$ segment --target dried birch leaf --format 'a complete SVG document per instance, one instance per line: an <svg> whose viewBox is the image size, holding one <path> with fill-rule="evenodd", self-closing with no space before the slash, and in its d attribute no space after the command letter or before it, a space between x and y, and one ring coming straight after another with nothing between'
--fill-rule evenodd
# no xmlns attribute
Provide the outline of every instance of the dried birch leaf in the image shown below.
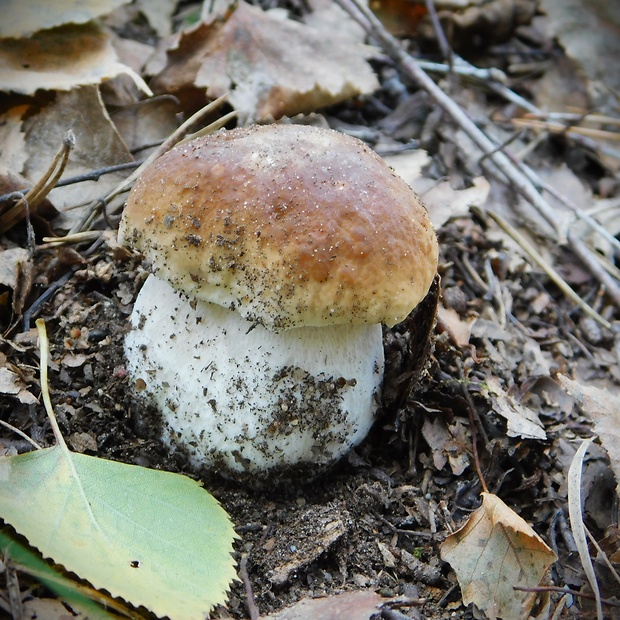
<svg viewBox="0 0 620 620"><path fill-rule="evenodd" d="M526 522L494 494L482 493L482 507L476 510L462 528L449 536L441 546L441 558L449 563L456 573L461 588L464 605L473 603L491 619L500 617L504 620L519 620L527 615L535 603L528 592L515 590L513 586L534 587L539 585L548 568L557 558L555 554Z"/></svg>
<svg viewBox="0 0 620 620"><path fill-rule="evenodd" d="M26 138L25 149L29 157L22 173L32 182L37 181L45 171L62 141L66 130L71 128L76 137L76 141L63 176L67 178L111 165L134 161L106 112L97 86L85 86L66 93L57 93L55 99L36 113L34 106L22 126ZM131 171L102 175L98 181L90 181L54 189L48 196L61 213L53 222L56 227L67 229L84 217L84 209L75 207L99 198L118 185Z"/></svg>
<svg viewBox="0 0 620 620"><path fill-rule="evenodd" d="M618 484L620 484L620 397L606 390L590 386L585 386L562 375L557 376L563 388L577 401L584 411L594 422L594 429L610 458L612 467Z"/></svg>
<svg viewBox="0 0 620 620"><path fill-rule="evenodd" d="M89 23L81 26L67 25L39 32L32 37L23 39L0 39L0 91L32 95L39 89L62 91L70 90L76 86L87 84L96 84L123 73L129 74L140 87L149 91L141 79L129 67L119 62L109 34L93 23Z"/></svg>
<svg viewBox="0 0 620 620"><path fill-rule="evenodd" d="M309 112L358 95L372 93L378 86L377 78L365 59L366 47L327 38L318 30L290 20L277 18L262 10L240 1L232 14L226 20L200 24L182 34L175 47L168 50L168 66L154 79L153 88L160 92L176 92L192 86L205 88L209 97L215 98L229 92L228 100L238 112L243 122L265 120Z"/></svg>
<svg viewBox="0 0 620 620"><path fill-rule="evenodd" d="M48 29L67 24L83 24L99 16L107 14L122 5L128 3L129 0L57 0L45 4L44 11L41 4L36 2L23 2L23 0L9 0L2 3L3 9L2 21L0 19L0 37L22 38L43 29Z"/></svg>
<svg viewBox="0 0 620 620"><path fill-rule="evenodd" d="M494 412L506 419L507 425L507 435L511 437L520 437L528 439L533 439L546 440L546 434L543 426L536 412L530 408L523 405L505 392L497 378L489 376L485 381L486 391L491 400Z"/></svg>
<svg viewBox="0 0 620 620"><path fill-rule="evenodd" d="M306 597L292 606L278 613L266 616L264 620L330 620L336 618L345 618L349 620L366 620L379 612L386 599L374 592L364 591L359 591L312 599Z"/></svg>

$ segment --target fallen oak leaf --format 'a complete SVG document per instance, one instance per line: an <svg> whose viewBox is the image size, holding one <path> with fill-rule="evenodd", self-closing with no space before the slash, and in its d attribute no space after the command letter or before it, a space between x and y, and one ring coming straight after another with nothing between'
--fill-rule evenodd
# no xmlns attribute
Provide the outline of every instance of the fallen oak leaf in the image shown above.
<svg viewBox="0 0 620 620"><path fill-rule="evenodd" d="M441 558L450 564L456 573L461 588L464 605L473 603L491 619L500 617L504 620L520 620L533 606L535 601L528 592L515 590L514 586L533 588L539 585L549 566L557 560L557 556L525 521L496 496L490 493L482 493L482 506L473 513L463 527L448 537L441 546Z"/></svg>
<svg viewBox="0 0 620 620"><path fill-rule="evenodd" d="M505 418L507 425L507 435L510 437L521 437L527 439L531 439L546 440L546 433L537 413L532 409L522 404L505 391L496 377L490 376L486 378L484 385L484 393L489 399L492 405L493 411L497 414Z"/></svg>

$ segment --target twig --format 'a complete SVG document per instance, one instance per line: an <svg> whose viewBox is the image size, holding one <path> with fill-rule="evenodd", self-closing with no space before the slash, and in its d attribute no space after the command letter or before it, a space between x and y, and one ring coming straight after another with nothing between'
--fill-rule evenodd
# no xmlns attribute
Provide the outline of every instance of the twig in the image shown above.
<svg viewBox="0 0 620 620"><path fill-rule="evenodd" d="M527 128L547 131L553 134L580 135L596 139L600 139L620 141L620 133L588 127L584 127L573 125L566 125L561 123L550 121L522 118L516 118L511 120L513 125L520 128Z"/></svg>
<svg viewBox="0 0 620 620"><path fill-rule="evenodd" d="M481 468L477 445L477 427L481 429L485 440L485 444L488 445L488 440L477 414L473 400L465 383L462 363L461 359L457 355L456 361L459 371L463 393L468 405L470 424L470 429L472 441L472 452L474 460L475 469L479 478L483 492L488 492L488 488Z"/></svg>
<svg viewBox="0 0 620 620"><path fill-rule="evenodd" d="M17 434L31 444L35 449L40 450L42 449L42 446L35 441L22 431L11 424L0 419L0 424L8 429L13 432Z"/></svg>
<svg viewBox="0 0 620 620"><path fill-rule="evenodd" d="M582 240L571 230L569 230L567 238L574 252L588 269L605 288L608 295L612 298L616 305L620 308L620 288L614 278L609 274Z"/></svg>
<svg viewBox="0 0 620 620"><path fill-rule="evenodd" d="M8 211L4 213L0 219L0 234L7 232L29 213L34 212L40 203L54 187L64 171L68 158L69 154L75 143L75 138L72 131L68 131L60 148L47 170L38 182L12 207Z"/></svg>
<svg viewBox="0 0 620 620"><path fill-rule="evenodd" d="M521 169L536 186L546 191L575 213L578 218L582 220L598 233L617 250L620 251L620 240L617 239L593 217L591 212L586 212L571 200L551 185L545 181L533 170L528 166L522 162L517 162L512 158L515 164L520 166Z"/></svg>
<svg viewBox="0 0 620 620"><path fill-rule="evenodd" d="M338 4L355 18L356 13L351 13L348 8L351 2L355 8L364 15L370 33L384 48L387 53L418 86L427 91L440 107L453 119L484 154L488 154L496 149L496 144L481 131L458 104L451 99L420 67L417 61L403 49L398 40L388 33L381 23L371 11L358 0L336 0ZM502 152L491 153L489 158L521 195L525 197L545 218L555 230L557 226L557 219L552 208L531 183L527 177L513 165L509 158Z"/></svg>
<svg viewBox="0 0 620 620"><path fill-rule="evenodd" d="M453 61L453 53L444 32L435 7L434 0L425 0L426 7L431 20L434 32L441 50L443 58L447 60L450 68L451 73L454 62Z"/></svg>
<svg viewBox="0 0 620 620"><path fill-rule="evenodd" d="M539 111L536 113L530 113L525 115L526 118L535 118L574 123L581 122L588 122L616 126L620 127L620 118L597 113L582 113L560 112L554 112L546 113Z"/></svg>
<svg viewBox="0 0 620 620"><path fill-rule="evenodd" d="M524 251L546 274L560 289L566 297L582 309L585 313L607 329L612 330L612 325L603 317L586 303L564 280L557 272L540 254L527 240L524 236L499 215L488 210L486 214L498 224Z"/></svg>
<svg viewBox="0 0 620 620"><path fill-rule="evenodd" d="M132 161L100 168L89 172L62 180L57 183L55 187L61 187L83 182L88 181L97 181L102 176L113 173L133 169L139 167L144 161Z"/></svg>
<svg viewBox="0 0 620 620"><path fill-rule="evenodd" d="M247 569L248 553L243 553L239 565L239 573L246 591L246 603L250 620L258 620L260 616L259 611L254 601L251 584Z"/></svg>
<svg viewBox="0 0 620 620"><path fill-rule="evenodd" d="M31 320L45 302L52 298L54 294L68 282L77 270L77 267L74 266L62 276L51 284L32 304L24 313L22 322L23 326L23 331L29 331L31 324Z"/></svg>
<svg viewBox="0 0 620 620"><path fill-rule="evenodd" d="M568 594L575 597L583 598L589 600L596 600L594 595L574 590L567 587L545 586L532 587L518 586L513 586L513 589L519 591L536 593L553 592L564 594ZM620 602L607 599L601 599L601 603L613 607L620 607Z"/></svg>
<svg viewBox="0 0 620 620"><path fill-rule="evenodd" d="M592 544L596 549L599 555L603 562L607 567L611 574L620 585L620 576L618 572L613 565L608 556L605 552L600 546L598 542L591 533L584 523L584 528L587 536Z"/></svg>
<svg viewBox="0 0 620 620"><path fill-rule="evenodd" d="M48 300L63 286L68 282L78 269L78 266L74 265L62 276L48 287L43 294L39 296L23 314L23 330L27 332L30 328L30 323L35 314L39 311L42 305ZM99 235L97 239L83 252L84 256L90 256L103 242L103 236Z"/></svg>

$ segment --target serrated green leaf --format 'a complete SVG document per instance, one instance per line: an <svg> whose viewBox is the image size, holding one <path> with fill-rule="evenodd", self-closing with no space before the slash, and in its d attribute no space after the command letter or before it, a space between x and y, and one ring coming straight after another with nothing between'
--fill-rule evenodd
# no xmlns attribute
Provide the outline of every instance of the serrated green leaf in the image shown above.
<svg viewBox="0 0 620 620"><path fill-rule="evenodd" d="M202 620L214 606L226 601L226 592L235 575L234 564L231 554L235 532L228 516L215 499L196 482L184 476L105 460L70 452L59 446L20 455L0 458L0 516L28 539L41 553L100 588L137 606L143 605L159 616L169 616L171 620Z"/></svg>

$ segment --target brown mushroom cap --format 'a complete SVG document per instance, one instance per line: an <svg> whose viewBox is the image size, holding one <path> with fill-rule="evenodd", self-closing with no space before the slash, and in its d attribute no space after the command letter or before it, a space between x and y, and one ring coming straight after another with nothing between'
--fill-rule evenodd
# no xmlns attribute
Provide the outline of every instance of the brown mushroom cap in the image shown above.
<svg viewBox="0 0 620 620"><path fill-rule="evenodd" d="M129 196L119 231L120 241L141 251L159 276L190 296L238 310L247 319L257 321L275 332L294 327L349 323L384 323L390 326L404 319L426 294L437 271L438 243L425 209L416 194L365 143L335 131L299 125L269 125L223 131L185 143L159 158L139 179Z"/></svg>

